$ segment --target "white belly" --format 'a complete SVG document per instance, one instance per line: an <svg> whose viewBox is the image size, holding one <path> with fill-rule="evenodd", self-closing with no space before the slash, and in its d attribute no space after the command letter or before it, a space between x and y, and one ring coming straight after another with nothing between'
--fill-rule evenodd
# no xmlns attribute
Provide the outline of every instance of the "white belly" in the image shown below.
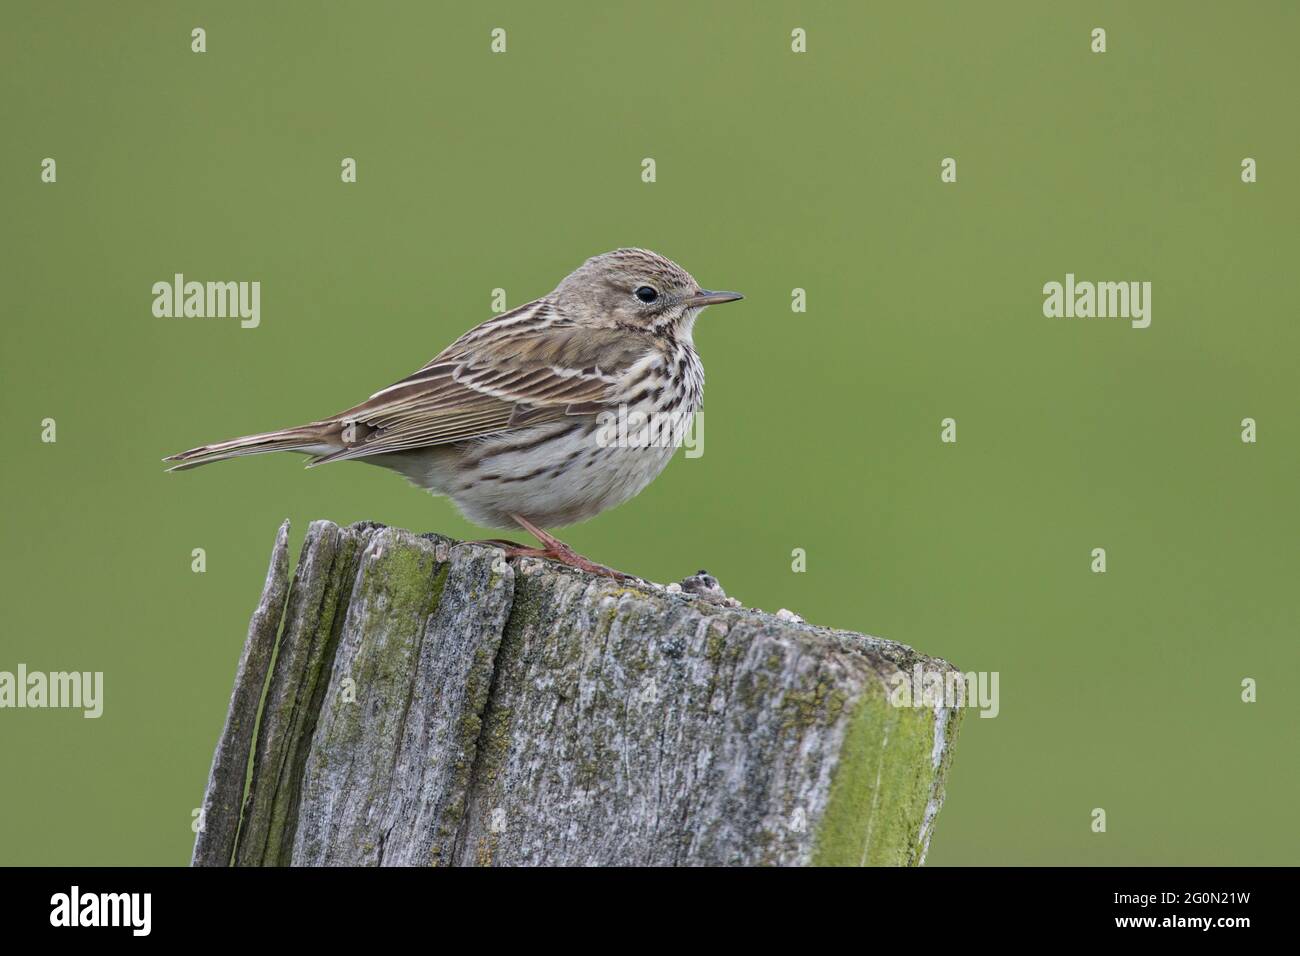
<svg viewBox="0 0 1300 956"><path fill-rule="evenodd" d="M671 443L647 447L600 446L594 419L580 418L550 423L461 445L386 456L393 462L375 461L398 469L413 482L433 492L450 497L468 520L487 527L517 529L511 514L519 514L546 530L584 521L635 496L663 470L675 450Z"/></svg>

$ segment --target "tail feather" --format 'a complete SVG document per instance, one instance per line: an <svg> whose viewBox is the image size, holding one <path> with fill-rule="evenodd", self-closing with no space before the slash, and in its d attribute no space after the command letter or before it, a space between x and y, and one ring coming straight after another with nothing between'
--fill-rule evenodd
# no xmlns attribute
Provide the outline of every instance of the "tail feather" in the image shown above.
<svg viewBox="0 0 1300 956"><path fill-rule="evenodd" d="M331 440L331 426L324 422L246 436L201 446L164 458L164 462L177 462L167 471L181 471L216 462L243 456L283 451L295 451L315 455L327 454L339 449L338 443Z"/></svg>

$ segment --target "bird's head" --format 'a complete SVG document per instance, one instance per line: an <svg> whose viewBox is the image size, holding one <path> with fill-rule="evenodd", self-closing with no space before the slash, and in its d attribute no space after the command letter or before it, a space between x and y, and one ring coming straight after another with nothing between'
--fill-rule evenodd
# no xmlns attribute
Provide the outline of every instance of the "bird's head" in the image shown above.
<svg viewBox="0 0 1300 956"><path fill-rule="evenodd" d="M625 248L592 257L563 280L551 297L581 324L604 328L619 327L637 327L660 334L671 334L690 341L694 321L700 311L709 305L735 301L743 297L738 293L703 289L690 274L671 260L645 249Z"/></svg>

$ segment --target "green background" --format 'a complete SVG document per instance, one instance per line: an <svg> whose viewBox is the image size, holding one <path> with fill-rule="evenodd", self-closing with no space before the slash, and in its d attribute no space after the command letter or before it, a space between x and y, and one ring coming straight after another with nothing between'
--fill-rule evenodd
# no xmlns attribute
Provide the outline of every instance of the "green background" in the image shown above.
<svg viewBox="0 0 1300 956"><path fill-rule="evenodd" d="M1298 445L1296 251L1300 12L1293 3L1033 3L337 4L7 3L3 14L0 179L3 213L1 668L104 670L106 714L95 722L70 711L0 711L0 860L7 863L184 863L235 665L278 522L290 516L296 546L310 519L364 520L476 538L485 533L391 473L349 462L305 472L298 456L269 456L165 475L160 457L200 443L332 414L413 370L489 313L491 289L504 286L512 306L544 293L587 256L623 245L645 245L678 260L706 286L743 290L746 302L704 314L695 336L708 373L704 457L681 458L635 500L566 534L592 558L666 582L705 566L746 603L909 643L969 670L1000 671L1001 716L965 721L930 864L1279 864L1300 862L1296 749ZM151 285L178 272L197 280L260 280L262 327L243 331L234 320L154 319ZM1153 324L1044 318L1041 287L1070 271L1082 279L1152 281ZM507 28L508 53L489 53L489 30ZM343 156L358 159L359 183L339 182ZM1090 573L1091 548L1107 548L1109 573ZM959 443L940 444L939 421L957 419ZM1108 53L1089 52L1092 27L1108 29ZM1259 680L1259 703L1240 702L1242 678ZM1239 181L1244 156L1259 161L1259 183ZM944 156L958 159L958 183L939 182ZM58 184L38 181L45 156L58 160ZM1259 421L1258 444L1240 442L1244 416ZM1092 807L1107 809L1108 833L1090 832ZM789 51L794 26L808 30L808 53ZM190 52L192 27L207 28L207 53ZM792 288L807 288L808 312L791 313ZM57 444L40 443L44 417L57 419ZM793 548L807 549L807 573L791 573ZM657 159L658 182L640 181L645 156ZM207 573L190 571L194 547L207 549Z"/></svg>

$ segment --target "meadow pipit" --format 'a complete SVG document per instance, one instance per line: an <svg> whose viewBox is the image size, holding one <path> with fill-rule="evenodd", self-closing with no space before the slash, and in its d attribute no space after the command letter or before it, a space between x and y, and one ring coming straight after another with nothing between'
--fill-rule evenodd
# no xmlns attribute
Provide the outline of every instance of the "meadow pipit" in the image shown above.
<svg viewBox="0 0 1300 956"><path fill-rule="evenodd" d="M678 264L645 249L620 249L589 259L546 296L491 319L465 333L422 368L344 412L300 426L201 446L167 458L177 471L239 456L289 450L312 456L307 467L354 458L396 470L418 486L452 499L468 520L493 528L522 528L540 540L540 549L497 540L510 554L546 557L598 574L624 576L586 559L544 530L580 522L635 496L660 473L673 453L673 442L647 441L644 431L633 441L611 441L601 425L615 415L634 422L686 421L701 406L704 375L692 338L694 321L705 306L742 299L739 293L705 290Z"/></svg>

